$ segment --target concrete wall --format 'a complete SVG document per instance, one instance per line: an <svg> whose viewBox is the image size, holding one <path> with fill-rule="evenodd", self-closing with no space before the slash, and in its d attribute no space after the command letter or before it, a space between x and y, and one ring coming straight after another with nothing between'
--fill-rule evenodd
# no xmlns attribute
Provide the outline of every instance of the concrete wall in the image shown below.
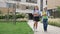
<svg viewBox="0 0 60 34"><path fill-rule="evenodd" d="M47 0L48 2L47 1L48 5L47 7L49 8L47 9L53 9L57 7L58 6L60 6L60 0Z"/></svg>
<svg viewBox="0 0 60 34"><path fill-rule="evenodd" d="M43 8L47 7L46 2L46 0L43 0Z"/></svg>
<svg viewBox="0 0 60 34"><path fill-rule="evenodd" d="M0 2L0 7L6 7L6 3L2 2Z"/></svg>
<svg viewBox="0 0 60 34"><path fill-rule="evenodd" d="M37 3L40 11L40 0L37 0Z"/></svg>
<svg viewBox="0 0 60 34"><path fill-rule="evenodd" d="M0 7L0 10L3 14L8 12L9 9L9 12L13 12L14 10L12 8L8 9L9 8L4 8Z"/></svg>
<svg viewBox="0 0 60 34"><path fill-rule="evenodd" d="M21 0L21 2L26 2L26 0Z"/></svg>

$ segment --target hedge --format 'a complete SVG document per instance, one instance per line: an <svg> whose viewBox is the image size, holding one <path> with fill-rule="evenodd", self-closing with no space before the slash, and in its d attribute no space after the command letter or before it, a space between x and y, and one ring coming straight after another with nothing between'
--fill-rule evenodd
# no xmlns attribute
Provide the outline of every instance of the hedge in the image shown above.
<svg viewBox="0 0 60 34"><path fill-rule="evenodd" d="M16 19L19 18L24 18L26 16L24 15L18 14L20 15L16 15ZM0 19L4 19L7 18L7 15L3 16L4 15L0 15ZM9 19L13 19L14 17L14 15L9 15Z"/></svg>

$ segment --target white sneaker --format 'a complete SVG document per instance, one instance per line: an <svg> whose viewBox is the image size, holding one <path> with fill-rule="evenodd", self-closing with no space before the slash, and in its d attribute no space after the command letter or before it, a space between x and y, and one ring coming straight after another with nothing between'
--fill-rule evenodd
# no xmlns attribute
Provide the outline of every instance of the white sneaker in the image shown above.
<svg viewBox="0 0 60 34"><path fill-rule="evenodd" d="M37 32L39 31L35 28L37 27L33 27L33 31L36 32Z"/></svg>
<svg viewBox="0 0 60 34"><path fill-rule="evenodd" d="M33 31L35 31L36 27L33 27Z"/></svg>
<svg viewBox="0 0 60 34"><path fill-rule="evenodd" d="M34 32L38 32L39 31L35 28L34 27Z"/></svg>
<svg viewBox="0 0 60 34"><path fill-rule="evenodd" d="M36 30L35 28L35 32L38 32L37 28Z"/></svg>

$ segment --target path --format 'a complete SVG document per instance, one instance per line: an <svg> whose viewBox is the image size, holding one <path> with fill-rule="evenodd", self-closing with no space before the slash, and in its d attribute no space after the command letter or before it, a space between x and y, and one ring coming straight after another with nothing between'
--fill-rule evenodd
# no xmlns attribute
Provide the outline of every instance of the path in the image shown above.
<svg viewBox="0 0 60 34"><path fill-rule="evenodd" d="M34 32L34 34L60 34L60 28L58 27L53 26L49 25L48 24L48 28L47 32L44 32L43 28L43 24L39 22L38 23L38 30L37 28L38 32ZM34 25L33 20L29 20L28 22L29 26L33 29L33 23Z"/></svg>

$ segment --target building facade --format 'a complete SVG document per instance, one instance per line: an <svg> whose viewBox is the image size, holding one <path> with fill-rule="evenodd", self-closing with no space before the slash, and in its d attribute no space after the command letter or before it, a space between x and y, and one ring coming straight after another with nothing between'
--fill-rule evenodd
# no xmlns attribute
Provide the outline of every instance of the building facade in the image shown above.
<svg viewBox="0 0 60 34"><path fill-rule="evenodd" d="M38 6L39 8L39 10L43 10L44 7L47 7L49 9L53 9L57 7L58 6L60 6L60 0L0 0L0 8L4 9L2 8L6 8L6 12L8 9L9 8L13 9L15 7L16 8L16 12L29 13L32 13L32 11L34 8L34 6ZM16 3L16 7L15 5ZM12 9L12 11L13 11L13 10ZM25 11L26 12L24 12L24 11ZM1 10L1 9L0 9L0 10Z"/></svg>
<svg viewBox="0 0 60 34"><path fill-rule="evenodd" d="M58 6L60 6L60 0L46 0L49 1L46 3L48 3L47 7L49 8L47 9L53 9L57 7Z"/></svg>
<svg viewBox="0 0 60 34"><path fill-rule="evenodd" d="M16 4L15 8L16 7L16 12L24 12L24 13L28 11L28 12L32 12L28 10L33 10L33 8L35 5L37 5L37 0L35 1L34 0L5 0L5 1L4 0L0 0L0 6L1 8L5 8L8 9L8 8L12 8L13 7L14 8L14 6L13 5ZM6 12L7 10L5 11ZM0 9L1 10L1 9ZM25 12L24 11L25 11Z"/></svg>

